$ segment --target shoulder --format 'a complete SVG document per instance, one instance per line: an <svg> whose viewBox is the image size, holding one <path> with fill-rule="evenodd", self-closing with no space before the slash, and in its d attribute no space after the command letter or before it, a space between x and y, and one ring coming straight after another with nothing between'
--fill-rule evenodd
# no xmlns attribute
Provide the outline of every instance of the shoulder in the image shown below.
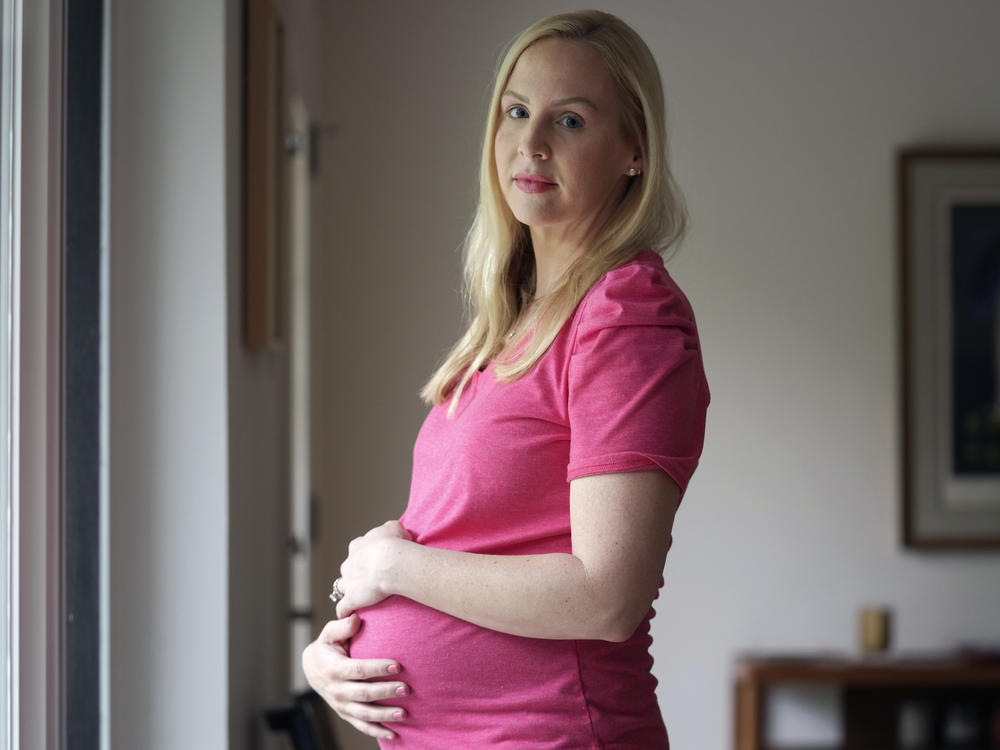
<svg viewBox="0 0 1000 750"><path fill-rule="evenodd" d="M666 269L660 256L651 250L638 253L632 260L609 271L595 283L583 298L574 317L575 339L574 350L585 347L591 339L607 329L639 327L670 328L696 340L695 317L688 299Z"/></svg>

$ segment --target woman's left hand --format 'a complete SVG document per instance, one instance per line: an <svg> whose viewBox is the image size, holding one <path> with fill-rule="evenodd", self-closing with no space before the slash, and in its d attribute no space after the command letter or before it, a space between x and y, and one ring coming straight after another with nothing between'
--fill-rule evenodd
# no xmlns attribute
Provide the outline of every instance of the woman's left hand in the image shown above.
<svg viewBox="0 0 1000 750"><path fill-rule="evenodd" d="M338 587L344 595L337 605L336 610L338 618L344 618L358 609L376 604L392 594L387 587L392 567L400 555L400 541L412 541L412 535L397 521L388 521L349 543L349 555L341 566L341 574Z"/></svg>

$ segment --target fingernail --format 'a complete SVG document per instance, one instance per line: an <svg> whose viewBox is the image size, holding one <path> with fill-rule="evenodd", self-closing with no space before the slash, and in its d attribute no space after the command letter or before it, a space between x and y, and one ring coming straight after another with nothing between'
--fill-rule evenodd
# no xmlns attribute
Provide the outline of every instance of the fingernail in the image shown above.
<svg viewBox="0 0 1000 750"><path fill-rule="evenodd" d="M387 669L388 674L396 674L400 671L398 665L392 664L394 665L390 665Z"/></svg>
<svg viewBox="0 0 1000 750"><path fill-rule="evenodd" d="M402 711L398 711L394 713L393 714L393 718L400 720L402 719L404 715Z"/></svg>
<svg viewBox="0 0 1000 750"><path fill-rule="evenodd" d="M401 686L402 687L397 688L396 693L399 696L404 696L408 693L407 692L405 687Z"/></svg>

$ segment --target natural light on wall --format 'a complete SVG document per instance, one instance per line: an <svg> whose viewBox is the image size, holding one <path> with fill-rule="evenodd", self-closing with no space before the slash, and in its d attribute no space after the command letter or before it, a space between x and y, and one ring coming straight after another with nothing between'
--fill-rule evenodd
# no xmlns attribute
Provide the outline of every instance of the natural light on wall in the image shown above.
<svg viewBox="0 0 1000 750"><path fill-rule="evenodd" d="M0 750L12 747L10 728L11 704L12 697L10 584L11 580L11 444L12 440L11 399L12 382L11 351L12 311L11 297L12 259L11 247L12 233L12 174L11 165L13 82L12 1L2 0L2 48L0 52L0 600L3 604L0 619L0 651L2 655L2 686L0 690Z"/></svg>

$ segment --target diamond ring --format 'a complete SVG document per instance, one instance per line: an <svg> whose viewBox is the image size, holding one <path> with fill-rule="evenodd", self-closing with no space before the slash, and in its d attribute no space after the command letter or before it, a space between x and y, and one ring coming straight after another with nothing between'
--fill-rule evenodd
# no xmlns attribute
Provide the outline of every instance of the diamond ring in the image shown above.
<svg viewBox="0 0 1000 750"><path fill-rule="evenodd" d="M337 577L332 584L332 591L329 597L334 604L336 604L344 597L344 593L340 588L341 577Z"/></svg>

